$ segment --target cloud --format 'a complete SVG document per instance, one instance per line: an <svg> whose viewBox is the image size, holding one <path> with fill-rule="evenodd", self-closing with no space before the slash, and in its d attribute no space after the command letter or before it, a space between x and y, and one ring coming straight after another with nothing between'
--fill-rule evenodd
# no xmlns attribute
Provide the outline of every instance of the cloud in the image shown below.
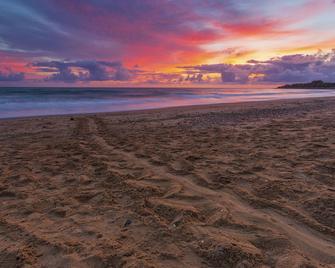
<svg viewBox="0 0 335 268"><path fill-rule="evenodd" d="M111 1L101 0L84 1L80 0L36 0L32 1L20 0L5 0L0 2L0 8L2 12L0 18L0 50L9 51L17 51L24 54L24 59L33 60L44 57L60 59L64 58L109 60L116 59L130 65L140 64L155 65L164 53L164 64L184 64L179 59L187 60L186 64L202 62L198 60L201 53L209 58L208 50L204 49L202 45L210 45L218 42L222 44L218 49L220 51L225 48L224 42L246 37L275 38L280 43L278 36L297 35L295 24L306 20L306 13L310 18L315 13L320 14L319 6L329 8L328 0L321 0L311 6L309 0L293 1L288 0L276 1L213 0L209 1L197 0L163 0L159 1L147 0L115 0ZM183 58L178 55L188 53L188 57ZM238 44L244 41L236 40Z"/></svg>
<svg viewBox="0 0 335 268"><path fill-rule="evenodd" d="M190 74L183 80L186 81L195 82L199 83L203 81L203 74L201 73L196 74L190 75Z"/></svg>
<svg viewBox="0 0 335 268"><path fill-rule="evenodd" d="M147 75L148 81L200 83L207 82L208 75L212 72L222 77L211 76L211 81L217 80L227 82L244 83L261 81L302 80L309 74L318 78L327 76L317 73L317 67L299 65L299 69L286 68L278 63L262 62L239 65L222 64L207 66L198 64L221 62L230 63L243 62L254 57L287 53L307 51L318 48L329 49L334 43L334 7L333 0L293 0L272 1L256 0L252 1L238 0L137 0L70 0L33 0L0 0L0 65L10 66L14 72L25 72L25 81L36 81L47 77L48 81L78 82L83 81L127 81L139 78L145 81L144 76L123 66L139 66L155 75ZM187 69L183 75L174 73L175 67L179 65L196 67ZM122 62L122 66L107 66L115 60ZM32 67L27 65L28 61L40 63ZM162 74L163 70L170 70L170 75ZM329 68L324 66L324 71L330 75ZM72 62L58 59L76 59ZM57 59L52 65L49 59Z"/></svg>
<svg viewBox="0 0 335 268"><path fill-rule="evenodd" d="M264 61L251 60L244 64L215 64L191 66L180 67L187 72L191 72L201 74L220 74L223 82L249 83L256 82L303 82L313 80L335 81L335 48L331 51L325 53L320 51L314 54L302 54L288 55L274 58Z"/></svg>
<svg viewBox="0 0 335 268"><path fill-rule="evenodd" d="M86 60L84 61L57 61L37 62L32 64L33 67L37 67L39 71L47 73L52 73L44 80L49 81L73 82L82 81L126 81L130 80L134 72L123 67L122 63L118 62L99 61L91 60Z"/></svg>
<svg viewBox="0 0 335 268"><path fill-rule="evenodd" d="M0 81L2 82L19 81L23 81L25 77L24 74L25 73L19 72L20 73L11 72L5 73L0 71Z"/></svg>
<svg viewBox="0 0 335 268"><path fill-rule="evenodd" d="M175 58L173 52L188 51L198 52L196 45L217 39L220 33L210 27L204 26L204 19L188 5L189 0L184 2L165 0L160 1L144 0L85 1L77 0L70 1L66 0L49 1L39 0L34 1L16 0L0 1L0 8L3 12L0 17L0 49L15 51L19 51L27 57L43 56L52 58L101 59L118 59L124 62L124 58L135 58L134 65L138 59L140 65L143 57L153 62L159 57L157 53L153 55L147 52L159 47L159 54L166 53L166 60Z"/></svg>

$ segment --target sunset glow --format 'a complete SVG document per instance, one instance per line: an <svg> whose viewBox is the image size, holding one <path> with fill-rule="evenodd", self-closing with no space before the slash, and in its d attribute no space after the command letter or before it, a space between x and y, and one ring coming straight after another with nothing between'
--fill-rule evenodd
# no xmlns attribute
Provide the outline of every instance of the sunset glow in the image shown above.
<svg viewBox="0 0 335 268"><path fill-rule="evenodd" d="M332 27L335 23L335 4L333 0L296 0L272 1L213 0L209 1L191 0L176 1L172 0L138 0L134 1L122 0L109 1L105 0L82 1L78 0L52 0L48 1L6 0L0 2L0 85L19 85L23 86L36 85L64 86L70 83L77 86L150 85L188 85L234 83L239 84L301 82L312 79L335 80L335 32Z"/></svg>

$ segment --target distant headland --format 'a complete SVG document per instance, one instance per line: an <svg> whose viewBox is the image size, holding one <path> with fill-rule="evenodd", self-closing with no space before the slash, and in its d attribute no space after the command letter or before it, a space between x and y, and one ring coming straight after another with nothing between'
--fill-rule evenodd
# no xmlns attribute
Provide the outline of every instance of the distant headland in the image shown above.
<svg viewBox="0 0 335 268"><path fill-rule="evenodd" d="M325 82L321 80L316 80L309 83L305 83L287 84L279 87L277 88L290 89L335 89L335 83Z"/></svg>

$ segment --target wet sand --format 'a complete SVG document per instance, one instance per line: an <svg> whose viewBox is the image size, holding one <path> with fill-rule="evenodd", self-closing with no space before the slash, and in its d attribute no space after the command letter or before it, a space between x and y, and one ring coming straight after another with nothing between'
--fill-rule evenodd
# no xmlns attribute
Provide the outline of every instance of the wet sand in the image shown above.
<svg viewBox="0 0 335 268"><path fill-rule="evenodd" d="M240 267L335 267L335 98L323 98L176 108L137 112L51 117L41 117L0 121L0 267Z"/></svg>

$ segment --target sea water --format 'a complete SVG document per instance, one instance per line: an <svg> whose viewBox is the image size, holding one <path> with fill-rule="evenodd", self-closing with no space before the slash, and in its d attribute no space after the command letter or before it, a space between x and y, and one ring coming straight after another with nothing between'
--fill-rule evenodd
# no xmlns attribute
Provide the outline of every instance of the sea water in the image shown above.
<svg viewBox="0 0 335 268"><path fill-rule="evenodd" d="M77 114L105 112L126 111L170 107L207 104L258 101L299 98L335 96L335 90L301 89L248 88L4 88L0 88L0 118L7 118L48 115Z"/></svg>

